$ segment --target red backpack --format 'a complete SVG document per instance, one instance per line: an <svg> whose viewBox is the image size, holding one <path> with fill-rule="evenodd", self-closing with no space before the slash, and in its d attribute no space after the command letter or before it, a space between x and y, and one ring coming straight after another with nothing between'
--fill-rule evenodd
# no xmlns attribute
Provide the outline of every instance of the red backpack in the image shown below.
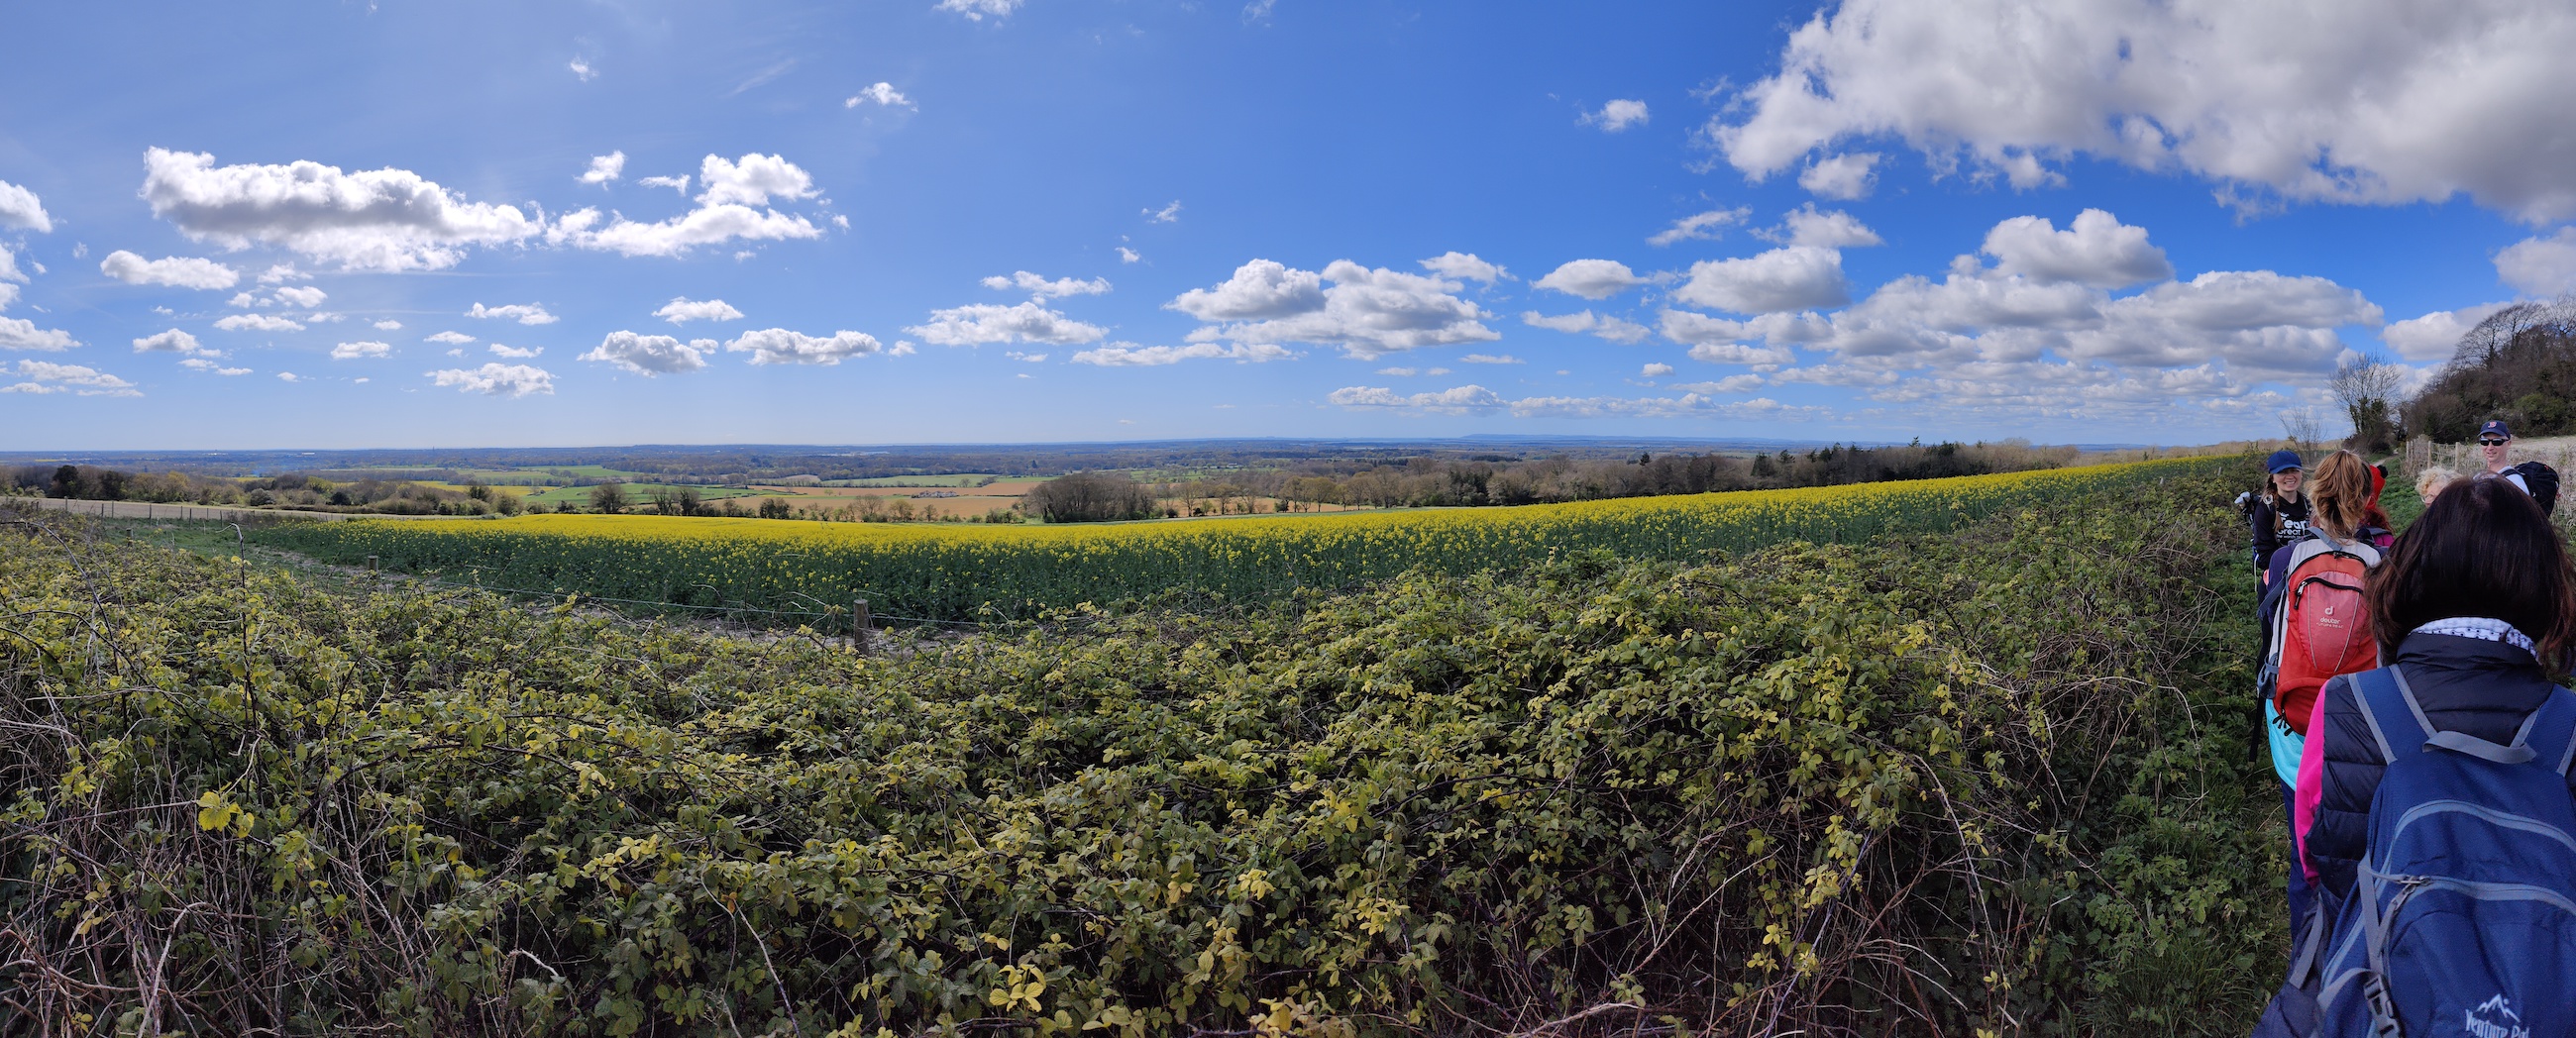
<svg viewBox="0 0 2576 1038"><path fill-rule="evenodd" d="M2292 546L2275 622L2268 669L2274 674L2273 703L2284 721L2303 736L2321 687L2332 677L2374 669L2377 665L2377 646L2363 599L2364 575L2381 561L2377 549L2361 541L2339 542L2317 530Z"/></svg>

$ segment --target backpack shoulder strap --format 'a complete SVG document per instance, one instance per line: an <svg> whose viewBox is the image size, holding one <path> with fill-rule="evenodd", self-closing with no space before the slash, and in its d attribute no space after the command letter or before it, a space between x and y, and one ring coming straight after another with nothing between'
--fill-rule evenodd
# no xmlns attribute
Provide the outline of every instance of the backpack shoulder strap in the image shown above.
<svg viewBox="0 0 2576 1038"><path fill-rule="evenodd" d="M2397 759L2396 746L2416 747L2431 737L2431 727L2403 683L2402 671L2394 665L2347 676L2356 694L2356 701L2378 745L2383 764L2393 764Z"/></svg>
<svg viewBox="0 0 2576 1038"><path fill-rule="evenodd" d="M2568 773L2572 758L2576 760L2576 692L2557 687L2539 708L2532 711L2516 737L2516 744L2528 747L2539 761L2564 777Z"/></svg>

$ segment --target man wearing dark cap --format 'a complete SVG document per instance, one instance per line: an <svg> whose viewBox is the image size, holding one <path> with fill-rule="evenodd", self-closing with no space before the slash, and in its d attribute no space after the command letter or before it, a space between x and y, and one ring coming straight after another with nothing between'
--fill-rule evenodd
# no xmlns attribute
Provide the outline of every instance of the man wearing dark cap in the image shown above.
<svg viewBox="0 0 2576 1038"><path fill-rule="evenodd" d="M2506 423L2501 420L2489 420L2481 427L2477 440L2486 475L2507 480L2528 494L2531 489L2523 474L2514 470L2509 458L2512 437Z"/></svg>
<svg viewBox="0 0 2576 1038"><path fill-rule="evenodd" d="M2513 464L2509 458L2513 437L2503 420L2489 420L2481 427L2477 440L2485 469L2480 477L2503 479L2520 489L2539 503L2545 513L2554 511L2558 488L2558 476L2553 468L2536 461Z"/></svg>
<svg viewBox="0 0 2576 1038"><path fill-rule="evenodd" d="M2309 501L2303 490L2303 461L2295 450L2284 449L2272 453L2265 464L2269 474L2261 492L2246 504L2252 535L2252 563L2258 573L2266 573L2273 551L2304 534L2309 518Z"/></svg>

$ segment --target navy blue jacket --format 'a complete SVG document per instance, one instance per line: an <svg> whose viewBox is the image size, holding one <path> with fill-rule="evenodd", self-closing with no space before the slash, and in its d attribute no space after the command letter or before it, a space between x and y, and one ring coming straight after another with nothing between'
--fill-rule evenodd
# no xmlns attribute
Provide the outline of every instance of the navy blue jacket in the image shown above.
<svg viewBox="0 0 2576 1038"><path fill-rule="evenodd" d="M2510 744L2528 714L2546 701L2554 686L2531 654L2505 643L2451 635L2413 634L2401 643L2395 660L2434 730L2456 731L2499 744ZM2346 677L2336 677L2321 691L2325 712L2307 738L2324 754L2321 789L2314 817L2304 837L2304 854L2325 887L2338 898L2348 895L2367 845L2372 798L2386 766Z"/></svg>

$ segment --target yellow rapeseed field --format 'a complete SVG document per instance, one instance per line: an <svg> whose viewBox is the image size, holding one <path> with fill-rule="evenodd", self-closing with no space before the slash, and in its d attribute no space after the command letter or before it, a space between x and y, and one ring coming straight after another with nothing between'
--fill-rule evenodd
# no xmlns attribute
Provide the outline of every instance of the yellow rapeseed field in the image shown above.
<svg viewBox="0 0 2576 1038"><path fill-rule="evenodd" d="M1541 505L1066 526L907 525L658 516L538 515L514 518L300 524L271 529L264 538L330 561L356 564L373 555L392 568L428 571L493 587L577 593L689 605L798 610L845 609L853 598L867 598L880 615L941 619L1019 617L1085 602L1107 603L1182 587L1232 596L1277 595L1300 587L1345 588L1420 568L1454 573L1528 565L1564 551L1599 548L1627 556L1691 557L1712 549L1743 550L1791 540L1849 542L1889 534L1940 531L2008 507L2113 484L2195 473L2224 459L2173 459L1960 478Z"/></svg>

